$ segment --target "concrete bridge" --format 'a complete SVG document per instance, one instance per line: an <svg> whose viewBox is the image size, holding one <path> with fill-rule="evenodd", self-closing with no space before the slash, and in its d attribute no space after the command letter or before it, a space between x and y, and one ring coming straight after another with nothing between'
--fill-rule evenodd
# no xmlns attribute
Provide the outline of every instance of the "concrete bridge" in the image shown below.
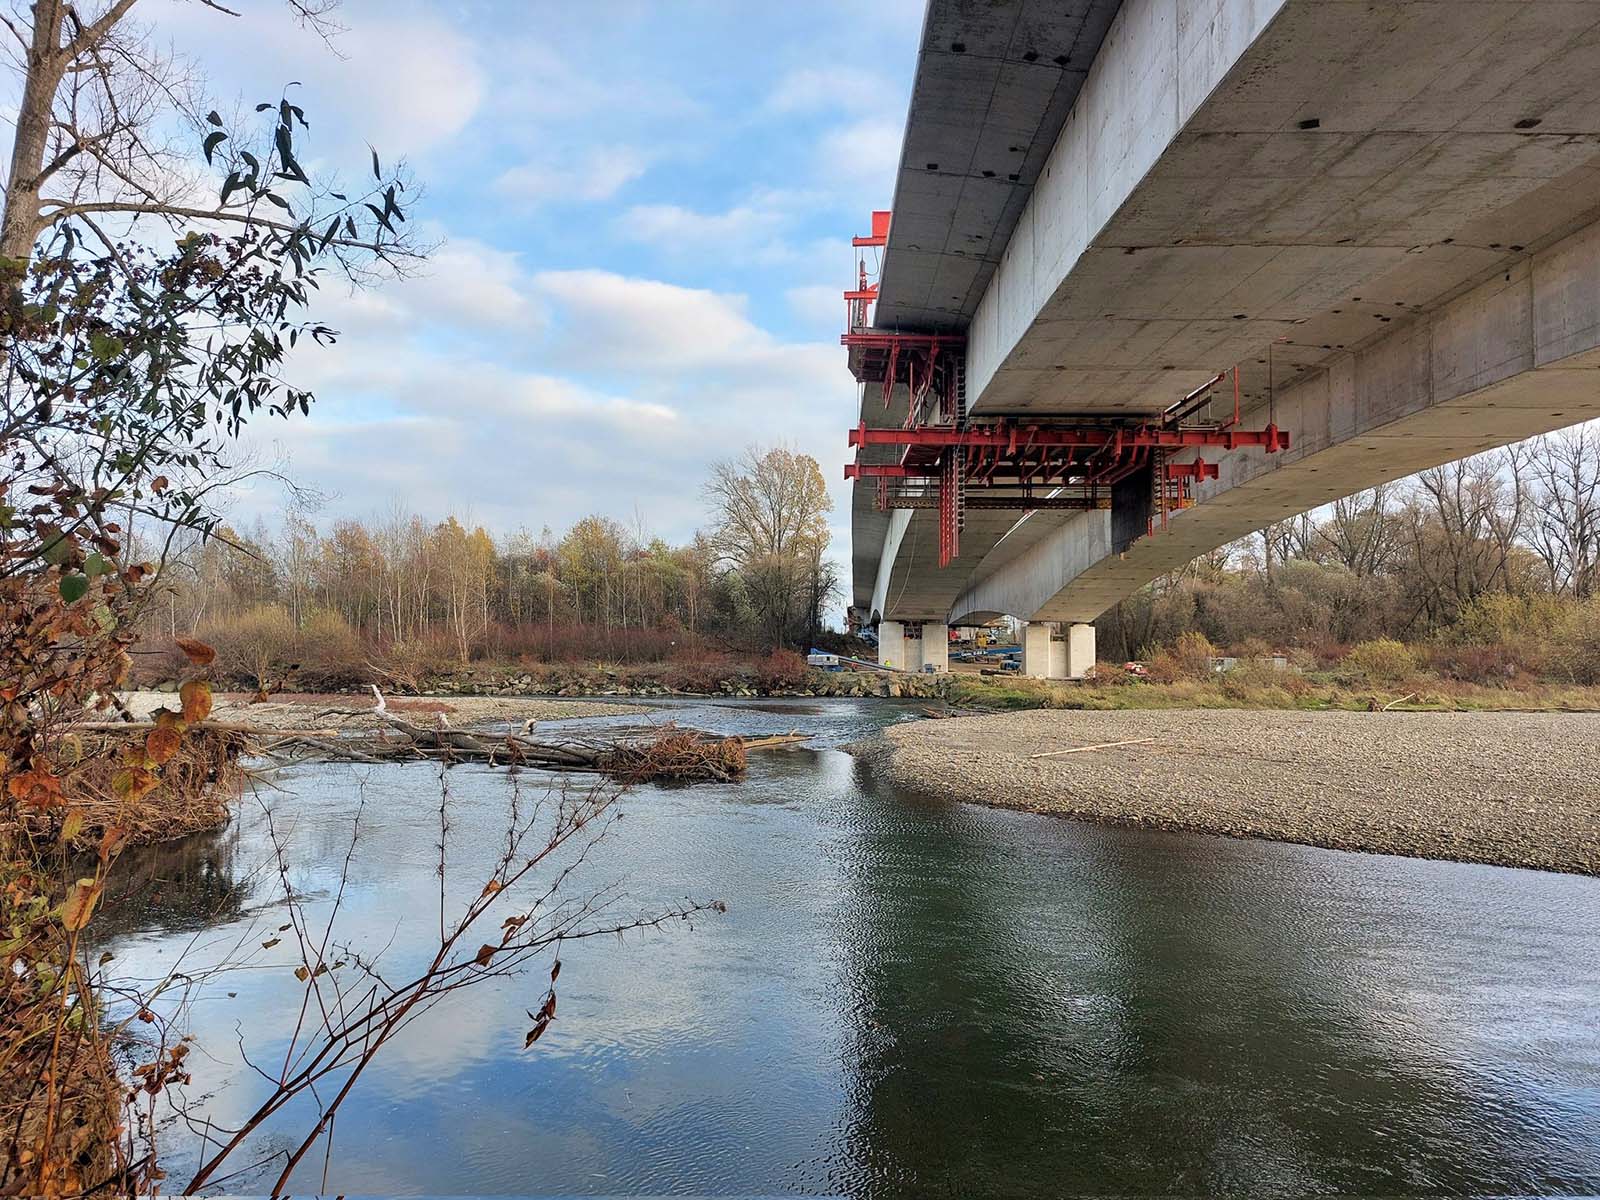
<svg viewBox="0 0 1600 1200"><path fill-rule="evenodd" d="M1093 619L1156 576L1276 520L1431 466L1600 415L1600 2L1542 0L930 0L890 220L859 240L868 273L850 294L846 346L863 389L853 507L853 613L879 625L883 659L896 666L944 668L947 626L1007 614L1027 621L1023 669L1032 676L1079 676L1094 662Z"/></svg>

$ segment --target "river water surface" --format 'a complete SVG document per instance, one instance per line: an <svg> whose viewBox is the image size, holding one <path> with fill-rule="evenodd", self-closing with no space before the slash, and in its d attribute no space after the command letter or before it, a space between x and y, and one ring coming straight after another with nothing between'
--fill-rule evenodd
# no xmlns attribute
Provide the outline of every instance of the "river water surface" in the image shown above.
<svg viewBox="0 0 1600 1200"><path fill-rule="evenodd" d="M490 982L449 998L382 1051L339 1115L332 1154L313 1154L293 1184L340 1193L1051 1195L1067 1192L1434 1193L1600 1192L1600 880L1090 825L900 795L836 747L917 712L885 701L683 703L656 718L723 732L811 731L815 749L758 753L740 785L637 789L572 891L620 883L628 913L691 898L726 900L728 913L664 931L567 947L556 1023L531 1052L520 1049L544 976ZM229 830L125 858L131 899L104 914L118 971L139 978L210 965L273 937L284 918L266 811L313 918L329 911L361 811L336 937L401 966L427 953L438 932L438 774L428 765L298 767L244 805ZM302 995L284 944L207 983L187 1008L194 1113L224 1126L258 1103L266 1086L240 1060L280 1064ZM509 786L503 773L465 766L449 772L452 863L490 862L504 836ZM161 1144L172 1185L195 1163L197 1137L173 1122ZM286 1145L315 1118L301 1111L251 1145L255 1158ZM232 1192L262 1190L277 1175L264 1171L229 1182Z"/></svg>

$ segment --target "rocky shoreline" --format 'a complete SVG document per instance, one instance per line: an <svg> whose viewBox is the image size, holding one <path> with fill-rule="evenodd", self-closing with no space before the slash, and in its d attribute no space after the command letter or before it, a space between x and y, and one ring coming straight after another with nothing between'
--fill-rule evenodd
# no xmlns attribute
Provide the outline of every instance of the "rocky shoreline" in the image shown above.
<svg viewBox="0 0 1600 1200"><path fill-rule="evenodd" d="M792 687L764 687L745 678L725 678L712 690L699 691L674 688L655 682L630 681L622 671L599 670L580 680L553 686L549 679L529 673L509 673L497 676L469 673L429 680L427 694L442 696L554 697L566 698L603 697L828 697L941 699L948 695L953 677L949 675L869 672L809 672L805 683Z"/></svg>
<svg viewBox="0 0 1600 1200"><path fill-rule="evenodd" d="M857 749L898 785L946 799L1041 812L1083 820L1298 843L1328 848L1600 875L1600 715L1564 713L1371 713L1219 710L1093 712L1041 710L897 725Z"/></svg>

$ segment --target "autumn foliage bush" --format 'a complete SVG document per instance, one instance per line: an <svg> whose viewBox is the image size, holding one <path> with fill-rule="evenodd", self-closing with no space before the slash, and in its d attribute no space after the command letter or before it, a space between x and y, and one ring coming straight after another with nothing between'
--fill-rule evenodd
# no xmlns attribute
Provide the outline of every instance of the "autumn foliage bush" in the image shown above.
<svg viewBox="0 0 1600 1200"><path fill-rule="evenodd" d="M287 610L277 605L259 605L227 621L210 622L200 628L197 636L216 650L215 670L219 678L267 689L291 664L297 648L297 631Z"/></svg>
<svg viewBox="0 0 1600 1200"><path fill-rule="evenodd" d="M297 683L303 688L311 690L327 690L361 685L369 680L370 672L366 665L367 649L360 635L336 610L320 609L312 613L299 633L295 658L299 665Z"/></svg>
<svg viewBox="0 0 1600 1200"><path fill-rule="evenodd" d="M663 685L675 691L698 693L712 693L718 691L724 681L739 674L739 664L734 658L724 653L701 650L676 656L663 669L660 677Z"/></svg>
<svg viewBox="0 0 1600 1200"><path fill-rule="evenodd" d="M1424 652L1426 665L1442 678L1466 683L1485 684L1505 683L1517 676L1526 661L1513 648L1500 644L1442 642L1429 645Z"/></svg>
<svg viewBox="0 0 1600 1200"><path fill-rule="evenodd" d="M805 684L809 668L803 656L793 650L777 649L756 665L757 681L763 690L770 691L793 689Z"/></svg>
<svg viewBox="0 0 1600 1200"><path fill-rule="evenodd" d="M1187 680L1205 679L1213 675L1212 660L1216 655L1216 649L1204 634L1194 631L1189 631L1180 635L1170 650L1162 649L1152 656L1148 665L1149 676L1153 681L1169 683Z"/></svg>
<svg viewBox="0 0 1600 1200"><path fill-rule="evenodd" d="M1408 646L1396 640L1384 638L1361 643L1351 648L1340 665L1340 672L1362 682L1395 684L1409 679L1417 670L1417 659Z"/></svg>
<svg viewBox="0 0 1600 1200"><path fill-rule="evenodd" d="M1584 685L1600 685L1600 596L1594 596L1572 609L1563 624L1560 644L1552 655L1552 665L1555 673L1575 684Z"/></svg>

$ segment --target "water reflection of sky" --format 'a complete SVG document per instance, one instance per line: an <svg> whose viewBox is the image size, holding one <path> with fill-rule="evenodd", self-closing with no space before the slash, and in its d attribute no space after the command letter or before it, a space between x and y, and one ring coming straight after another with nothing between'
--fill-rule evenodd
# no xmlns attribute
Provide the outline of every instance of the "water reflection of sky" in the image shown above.
<svg viewBox="0 0 1600 1200"><path fill-rule="evenodd" d="M845 1192L856 1194L1054 1194L1061 1191L1520 1191L1600 1189L1600 885L1594 880L1089 826L889 794L848 756L831 750L759 754L744 785L639 790L584 878L622 886L625 914L694 897L727 899L729 914L677 929L568 948L557 1022L531 1053L519 1049L543 976L490 982L429 1012L379 1057L339 1117L329 1190L408 1193ZM239 1037L259 1061L281 1060L300 999L285 947L259 950L278 925L262 809L248 803L232 830L132 862L141 896L113 918L120 969L146 977L166 969L185 947L196 965L242 941L258 950L260 969L226 975L195 1000L196 1088L221 1124L259 1102L260 1082L239 1069ZM288 846L292 881L325 913L365 793L339 936L403 964L425 953L437 927L436 782L426 766L298 770L266 801ZM837 746L915 708L822 701L795 705L683 704L668 715L687 725L752 733L812 729ZM467 767L452 772L452 863L465 868L496 851L510 800L504 776ZM174 1130L166 1144L175 1181L194 1150Z"/></svg>

